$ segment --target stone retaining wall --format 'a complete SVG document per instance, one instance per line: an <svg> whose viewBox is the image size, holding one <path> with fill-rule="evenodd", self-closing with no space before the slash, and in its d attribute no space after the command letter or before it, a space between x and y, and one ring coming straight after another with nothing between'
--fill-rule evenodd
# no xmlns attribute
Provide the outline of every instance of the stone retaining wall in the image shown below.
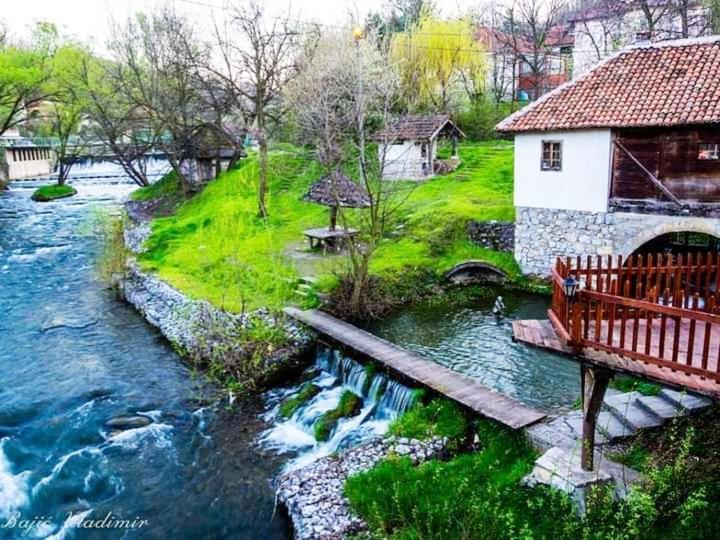
<svg viewBox="0 0 720 540"><path fill-rule="evenodd" d="M469 221L467 227L468 237L474 243L482 247L499 251L507 251L512 252L514 248L515 224L511 222L505 222L493 221L485 222Z"/></svg>
<svg viewBox="0 0 720 540"><path fill-rule="evenodd" d="M217 308L205 301L191 299L153 274L144 272L132 257L128 262L125 274L118 284L119 295L138 310L147 321L154 326L179 350L189 358L204 363L216 361L226 363L245 361L247 354L243 349L244 345L238 337L249 325L259 323L281 327L287 337L285 345L279 348L269 357L263 359L264 365L258 367L258 373L264 373L267 380L258 383L270 382L289 370L300 369L305 352L310 350L314 341L312 335L303 327L281 313L276 315L265 308L242 314L231 313ZM151 229L143 222L137 223L131 222L125 227L124 236L126 247L136 255L142 250L142 246Z"/></svg>
<svg viewBox="0 0 720 540"><path fill-rule="evenodd" d="M619 255L628 256L645 243L663 234L683 231L700 232L720 237L720 219L685 216L667 216L620 212L600 213L538 208L516 208L515 257L524 273L545 277L550 276L550 269L557 257L596 255Z"/></svg>
<svg viewBox="0 0 720 540"><path fill-rule="evenodd" d="M347 499L343 495L345 481L350 476L370 469L381 460L391 455L406 456L416 465L429 459L441 456L446 450L448 441L444 439L435 439L424 441L402 438L389 437L374 439L363 445L349 449L336 456L322 458L303 468L280 477L277 481L277 500L286 507L293 523L296 540L332 540L344 538L348 535L362 531L367 528L362 519L351 513Z"/></svg>

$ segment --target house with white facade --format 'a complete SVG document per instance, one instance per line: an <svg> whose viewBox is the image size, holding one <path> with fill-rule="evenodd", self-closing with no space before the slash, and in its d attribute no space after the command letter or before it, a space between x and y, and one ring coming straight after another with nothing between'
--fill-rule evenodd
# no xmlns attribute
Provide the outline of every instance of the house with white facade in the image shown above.
<svg viewBox="0 0 720 540"><path fill-rule="evenodd" d="M641 250L717 250L720 233L720 36L673 41L625 49L504 120L496 128L515 137L515 167L514 204L516 208L515 256L524 273L547 276L556 257L621 254L624 258Z"/></svg>
<svg viewBox="0 0 720 540"><path fill-rule="evenodd" d="M374 138L378 144L379 161L383 164L383 179L400 180L420 180L429 178L452 166L437 159L438 139L445 137L452 141L452 153L451 162L458 163L457 144L459 138L465 136L447 115L425 116L405 116L386 129L376 134Z"/></svg>

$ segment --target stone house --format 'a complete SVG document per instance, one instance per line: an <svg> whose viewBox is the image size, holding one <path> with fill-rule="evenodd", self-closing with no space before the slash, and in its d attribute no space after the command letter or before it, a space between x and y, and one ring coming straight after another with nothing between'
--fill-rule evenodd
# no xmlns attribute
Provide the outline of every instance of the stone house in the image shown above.
<svg viewBox="0 0 720 540"><path fill-rule="evenodd" d="M514 202L516 209L515 255L524 273L548 276L552 261L558 256L621 254L625 257L642 250L717 249L720 235L720 36L673 41L622 50L582 76L560 87L501 122L496 128L515 137L515 169Z"/></svg>
<svg viewBox="0 0 720 540"><path fill-rule="evenodd" d="M396 180L422 180L433 176L437 173L457 165L459 161L457 153L457 143L459 138L465 135L450 119L448 115L405 116L386 129L375 134L374 138L378 144L378 157L383 166L383 179ZM444 163L437 159L437 144L441 137L451 138L453 148L450 163Z"/></svg>

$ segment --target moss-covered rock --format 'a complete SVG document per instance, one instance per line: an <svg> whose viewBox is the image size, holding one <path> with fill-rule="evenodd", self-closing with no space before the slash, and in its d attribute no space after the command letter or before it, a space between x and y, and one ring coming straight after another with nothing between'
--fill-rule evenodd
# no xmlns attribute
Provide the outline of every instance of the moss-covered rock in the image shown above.
<svg viewBox="0 0 720 540"><path fill-rule="evenodd" d="M297 410L301 406L307 402L320 392L321 388L311 383L305 383L298 393L292 395L284 400L279 407L279 413L282 418L290 418Z"/></svg>
<svg viewBox="0 0 720 540"><path fill-rule="evenodd" d="M77 192L72 186L66 185L50 185L46 186L42 186L33 193L31 199L37 202L47 202L58 199L72 196L77 194Z"/></svg>
<svg viewBox="0 0 720 540"><path fill-rule="evenodd" d="M363 399L347 389L344 391L336 408L323 414L314 424L314 434L317 441L327 441L338 422L342 418L355 416L359 414L363 405Z"/></svg>

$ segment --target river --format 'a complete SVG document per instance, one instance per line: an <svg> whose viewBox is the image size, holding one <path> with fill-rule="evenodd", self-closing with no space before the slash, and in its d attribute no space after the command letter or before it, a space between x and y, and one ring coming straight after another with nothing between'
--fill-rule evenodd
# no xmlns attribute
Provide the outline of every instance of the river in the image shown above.
<svg viewBox="0 0 720 540"><path fill-rule="evenodd" d="M202 538L277 539L289 537L288 520L274 509L274 495L269 482L284 463L275 453L261 450L255 442L266 425L260 418L265 409L261 401L244 403L230 410L217 404L218 389L190 370L152 327L96 280L93 261L99 243L93 231L93 215L100 209L116 209L134 186L119 180L75 180L78 196L42 205L30 201L35 182L18 182L0 196L0 294L2 309L0 352L0 527L17 517L40 520L32 529L0 528L1 538L74 538ZM140 528L120 530L80 529L74 526L82 518L100 520L109 513L118 518L148 522ZM113 435L104 423L114 416L141 412L155 419L151 425Z"/></svg>

